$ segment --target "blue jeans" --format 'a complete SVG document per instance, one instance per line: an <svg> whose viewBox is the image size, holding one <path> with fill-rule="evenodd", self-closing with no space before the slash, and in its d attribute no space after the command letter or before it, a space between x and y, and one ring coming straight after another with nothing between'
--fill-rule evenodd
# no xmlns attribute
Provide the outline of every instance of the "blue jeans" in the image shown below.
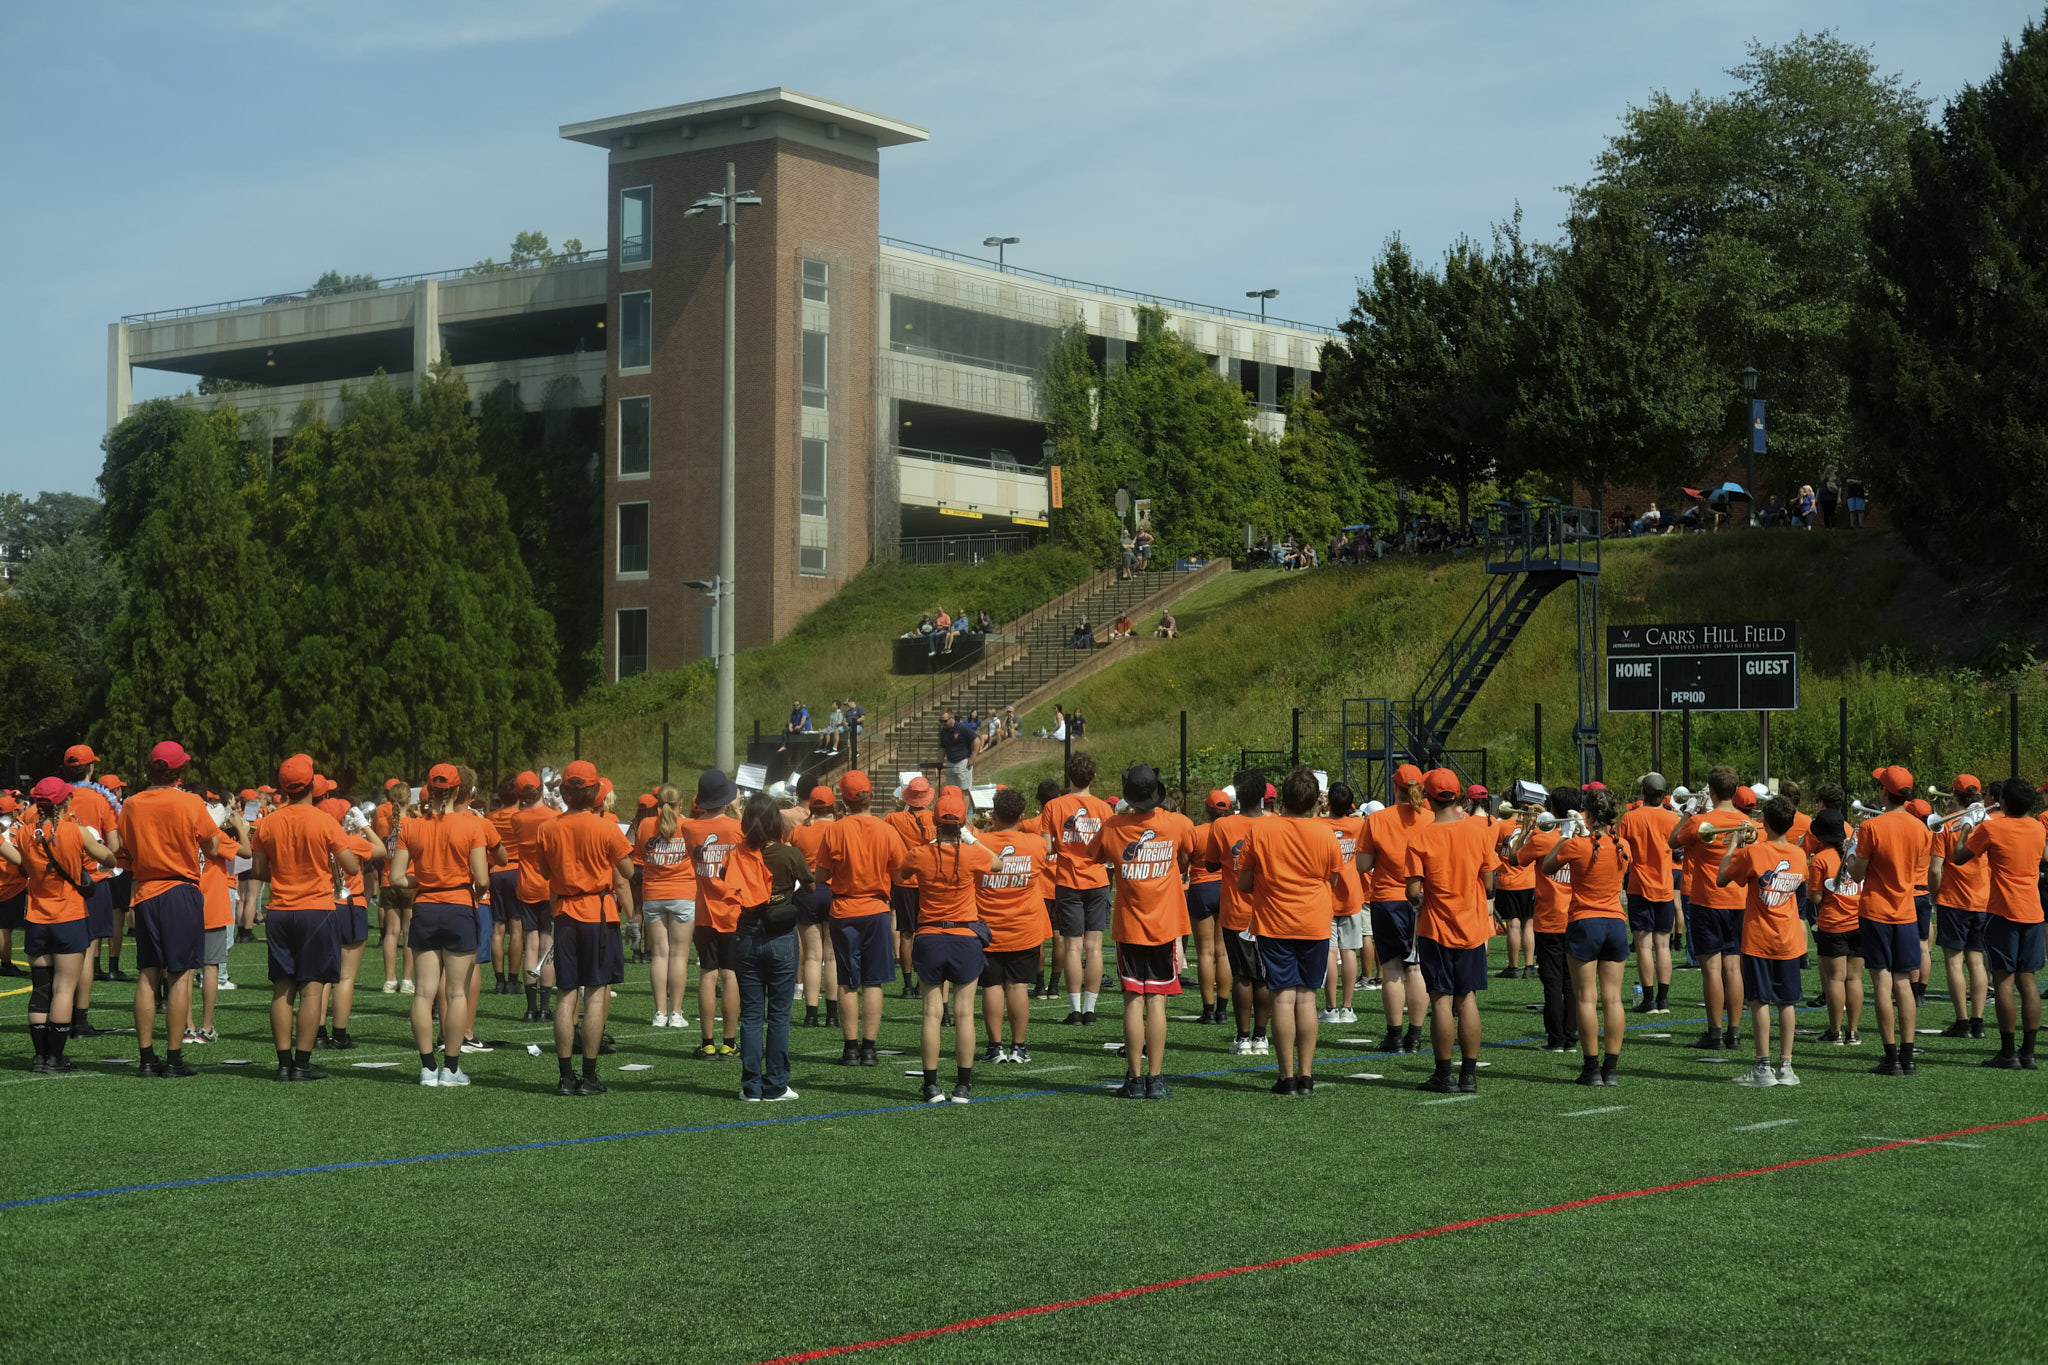
<svg viewBox="0 0 2048 1365"><path fill-rule="evenodd" d="M740 999L740 1050L743 1097L760 1098L778 1094L788 1086L790 1015L798 962L798 936L793 927L773 936L765 935L751 916L743 916L735 940L735 968Z"/></svg>

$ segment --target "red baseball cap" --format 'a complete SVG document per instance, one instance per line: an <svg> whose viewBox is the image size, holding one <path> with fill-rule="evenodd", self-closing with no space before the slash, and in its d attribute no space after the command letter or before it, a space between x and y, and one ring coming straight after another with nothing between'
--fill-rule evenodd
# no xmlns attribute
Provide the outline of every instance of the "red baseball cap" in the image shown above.
<svg viewBox="0 0 2048 1365"><path fill-rule="evenodd" d="M1887 793L1896 795L1909 793L1913 790L1914 780L1910 771L1900 766L1894 765L1872 770L1871 776Z"/></svg>
<svg viewBox="0 0 2048 1365"><path fill-rule="evenodd" d="M840 796L850 802L857 796L864 796L870 794L872 790L871 781L865 772L858 770L852 770L843 775L839 785Z"/></svg>
<svg viewBox="0 0 2048 1365"><path fill-rule="evenodd" d="M514 779L516 789L521 792L536 792L541 790L542 784L537 774L531 771L522 771Z"/></svg>
<svg viewBox="0 0 2048 1365"><path fill-rule="evenodd" d="M1412 784L1420 783L1425 779L1422 771L1416 766L1412 764L1403 764L1396 768L1393 781L1397 787L1403 789Z"/></svg>
<svg viewBox="0 0 2048 1365"><path fill-rule="evenodd" d="M1969 790L1982 790L1982 784L1974 775L1966 774L1960 774L1955 778L1951 788L1952 794L1960 794Z"/></svg>
<svg viewBox="0 0 2048 1365"><path fill-rule="evenodd" d="M1456 799L1461 789L1457 774L1450 769L1438 768L1423 775L1421 781L1425 793L1432 801L1441 803Z"/></svg>
<svg viewBox="0 0 2048 1365"><path fill-rule="evenodd" d="M1205 801L1207 809L1213 812L1227 812L1231 804L1231 799L1229 795L1220 789L1212 789L1208 794Z"/></svg>
<svg viewBox="0 0 2048 1365"><path fill-rule="evenodd" d="M279 768L279 786L286 792L295 794L308 789L316 776L315 763L309 755L301 753L286 759Z"/></svg>
<svg viewBox="0 0 2048 1365"><path fill-rule="evenodd" d="M1596 780L1583 784L1581 791L1589 793L1595 791L1603 791L1607 789L1604 783Z"/></svg>
<svg viewBox="0 0 2048 1365"><path fill-rule="evenodd" d="M68 747L64 754L63 763L67 766L82 766L99 762L98 756L88 745L79 744Z"/></svg>
<svg viewBox="0 0 2048 1365"><path fill-rule="evenodd" d="M1478 800L1485 800L1489 794L1485 786L1478 784L1471 784L1464 793L1467 799Z"/></svg>
<svg viewBox="0 0 2048 1365"><path fill-rule="evenodd" d="M177 741L165 740L152 747L149 757L150 766L161 765L172 770L183 769L190 761L186 750Z"/></svg>
<svg viewBox="0 0 2048 1365"><path fill-rule="evenodd" d="M563 786L579 788L597 785L600 779L593 763L583 760L577 760L570 763L564 770L561 781Z"/></svg>
<svg viewBox="0 0 2048 1365"><path fill-rule="evenodd" d="M1265 798L1267 802L1271 802L1277 799L1277 791L1273 783L1267 782L1265 793Z"/></svg>
<svg viewBox="0 0 2048 1365"><path fill-rule="evenodd" d="M948 786L939 794L935 807L935 819L937 823L950 826L964 825L968 816L968 808L965 794L958 787Z"/></svg>
<svg viewBox="0 0 2048 1365"><path fill-rule="evenodd" d="M831 790L824 786L813 787L809 794L808 805L814 811L820 811L831 810L835 804L835 798Z"/></svg>
<svg viewBox="0 0 2048 1365"><path fill-rule="evenodd" d="M38 803L54 807L69 799L75 790L71 784L58 777L49 776L37 782L30 793L32 799Z"/></svg>

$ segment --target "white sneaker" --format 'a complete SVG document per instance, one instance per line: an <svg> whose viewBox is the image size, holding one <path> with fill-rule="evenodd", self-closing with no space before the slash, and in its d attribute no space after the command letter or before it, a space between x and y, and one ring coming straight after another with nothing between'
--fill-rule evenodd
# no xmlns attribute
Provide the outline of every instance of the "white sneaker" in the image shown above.
<svg viewBox="0 0 2048 1365"><path fill-rule="evenodd" d="M668 1016L663 1013L657 1013L652 1017L651 1026L655 1028L664 1028L668 1027Z"/></svg>
<svg viewBox="0 0 2048 1365"><path fill-rule="evenodd" d="M432 1067L422 1067L419 1084L428 1087L437 1087L442 1084L440 1077L443 1073Z"/></svg>
<svg viewBox="0 0 2048 1365"><path fill-rule="evenodd" d="M1318 1023L1334 1023L1341 1022L1341 1010L1333 1008L1326 1008L1318 1010Z"/></svg>
<svg viewBox="0 0 2048 1365"><path fill-rule="evenodd" d="M1270 1041L1267 1037L1255 1037L1251 1041L1251 1050L1253 1055L1265 1056L1270 1054Z"/></svg>
<svg viewBox="0 0 2048 1365"><path fill-rule="evenodd" d="M465 1087L471 1084L471 1080L468 1074L458 1069L450 1070L444 1067L438 1073L438 1085L444 1088L451 1087Z"/></svg>
<svg viewBox="0 0 2048 1365"><path fill-rule="evenodd" d="M688 1024L688 1020L681 1011L671 1013L668 1017L668 1028L685 1028Z"/></svg>
<svg viewBox="0 0 2048 1365"><path fill-rule="evenodd" d="M474 1038L464 1039L459 1050L461 1054L489 1053L493 1049Z"/></svg>
<svg viewBox="0 0 2048 1365"><path fill-rule="evenodd" d="M777 1095L763 1097L763 1102L780 1102L797 1100L800 1096L793 1088L785 1086L782 1092Z"/></svg>
<svg viewBox="0 0 2048 1365"><path fill-rule="evenodd" d="M1367 991L1380 991L1382 988L1382 983L1375 979L1358 982L1358 988Z"/></svg>
<svg viewBox="0 0 2048 1365"><path fill-rule="evenodd" d="M800 981L794 988L793 999L802 1001L805 997L804 986Z"/></svg>
<svg viewBox="0 0 2048 1365"><path fill-rule="evenodd" d="M400 983L399 993L405 995L411 995L415 994L415 986L412 980L405 980Z"/></svg>
<svg viewBox="0 0 2048 1365"><path fill-rule="evenodd" d="M1340 1016L1338 1022L1348 1024L1358 1022L1355 1010L1349 1007L1344 1007L1339 1010Z"/></svg>
<svg viewBox="0 0 2048 1365"><path fill-rule="evenodd" d="M1777 1070L1777 1084L1789 1086L1797 1085L1801 1083L1790 1061L1786 1060L1779 1063Z"/></svg>
<svg viewBox="0 0 2048 1365"><path fill-rule="evenodd" d="M397 992L398 984L396 980L386 980L383 984L382 989L382 993L387 994L394 994ZM225 985L225 981L221 984Z"/></svg>
<svg viewBox="0 0 2048 1365"><path fill-rule="evenodd" d="M224 975L219 978L217 985L217 989L221 991L233 991L238 989L238 985Z"/></svg>
<svg viewBox="0 0 2048 1365"><path fill-rule="evenodd" d="M1732 1083L1753 1087L1770 1087L1780 1083L1777 1075L1768 1061L1759 1060L1748 1070L1732 1078Z"/></svg>
<svg viewBox="0 0 2048 1365"><path fill-rule="evenodd" d="M1230 1055L1243 1055L1247 1052L1249 1045L1249 1039L1233 1037L1229 1046Z"/></svg>

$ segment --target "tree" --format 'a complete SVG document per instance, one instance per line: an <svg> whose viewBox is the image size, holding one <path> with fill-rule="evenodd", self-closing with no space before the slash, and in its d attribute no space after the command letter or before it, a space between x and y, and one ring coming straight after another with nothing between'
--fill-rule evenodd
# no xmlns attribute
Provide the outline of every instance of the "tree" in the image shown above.
<svg viewBox="0 0 2048 1365"><path fill-rule="evenodd" d="M1771 402L1771 448L1777 464L1816 472L1846 459L1849 433L1844 357L1849 319L1866 275L1865 218L1869 205L1904 169L1908 139L1924 122L1927 104L1900 76L1880 72L1871 53L1826 31L1775 47L1752 42L1747 61L1729 70L1739 87L1726 97L1677 99L1662 91L1624 115L1622 128L1599 158L1591 193L1620 190L1639 203L1684 290L1712 372L1724 377L1724 438L1733 441L1744 424L1733 375L1747 365L1761 370L1764 396Z"/></svg>
<svg viewBox="0 0 2048 1365"><path fill-rule="evenodd" d="M1519 278L1529 267L1517 237L1503 232L1492 255L1465 238L1448 250L1441 274L1418 266L1398 236L1391 238L1341 329L1342 339L1325 344L1322 358L1332 418L1382 474L1421 488L1440 488L1455 501L1460 522L1469 521L1472 491L1501 474L1515 400L1512 320Z"/></svg>
<svg viewBox="0 0 2048 1365"><path fill-rule="evenodd" d="M170 398L157 398L138 404L127 418L103 437L104 463L98 481L103 500L102 528L114 553L133 541L167 483L170 464L188 432L203 420L199 411L179 406Z"/></svg>
<svg viewBox="0 0 2048 1365"><path fill-rule="evenodd" d="M20 754L23 763L41 768L56 757L58 728L72 716L75 704L74 675L63 660L56 623L13 596L0 596L0 754L9 761L8 786L25 774L12 770L13 755Z"/></svg>
<svg viewBox="0 0 2048 1365"><path fill-rule="evenodd" d="M485 258L463 272L467 275L477 275L580 262L590 255L578 238L565 239L560 252L552 251L547 234L537 231L524 231L517 234L511 244L508 262L501 264L490 258Z"/></svg>
<svg viewBox="0 0 2048 1365"><path fill-rule="evenodd" d="M1546 253L1549 266L1532 280L1518 326L1519 374L1513 428L1518 449L1531 465L1566 483L1584 482L1598 506L1604 485L1617 479L1653 483L1673 482L1696 468L1723 417L1725 383L1712 371L1684 295L1638 204L1622 191L1581 194L1567 225L1567 243Z"/></svg>
<svg viewBox="0 0 2048 1365"><path fill-rule="evenodd" d="M1064 326L1049 345L1041 365L1039 384L1041 408L1055 449L1051 463L1061 468L1062 507L1051 512L1054 537L1096 561L1105 558L1117 545L1117 527L1112 498L1120 477L1106 469L1098 433L1103 377L1090 354L1088 334L1080 323Z"/></svg>
<svg viewBox="0 0 2048 1365"><path fill-rule="evenodd" d="M1397 514L1391 489L1366 479L1359 450L1329 420L1322 398L1309 389L1286 395L1286 430L1278 441L1259 440L1269 447L1261 462L1267 475L1255 521L1276 535L1297 534L1316 544L1326 543L1340 527L1362 521L1381 531L1390 527Z"/></svg>
<svg viewBox="0 0 2048 1365"><path fill-rule="evenodd" d="M74 690L81 702L104 693L106 671L104 650L107 624L122 611L126 602L126 588L118 567L104 554L98 537L81 535L37 552L14 587L18 601L53 624L56 633L51 648L74 681Z"/></svg>
<svg viewBox="0 0 2048 1365"><path fill-rule="evenodd" d="M369 291L379 288L378 278L372 274L362 274L346 275L331 269L322 274L306 292L308 297L323 297L355 292Z"/></svg>
<svg viewBox="0 0 2048 1365"><path fill-rule="evenodd" d="M1870 215L1872 273L1864 288L1850 355L1851 409L1870 464L1870 481L1896 525L1917 545L1948 557L1972 556L2015 568L2048 554L2048 388L2040 360L2048 350L2048 241L2041 233L2043 205L2048 202L2048 27L2027 24L2017 47L2006 44L1998 70L1981 86L1968 86L1946 106L1940 127L1913 135L1906 176Z"/></svg>

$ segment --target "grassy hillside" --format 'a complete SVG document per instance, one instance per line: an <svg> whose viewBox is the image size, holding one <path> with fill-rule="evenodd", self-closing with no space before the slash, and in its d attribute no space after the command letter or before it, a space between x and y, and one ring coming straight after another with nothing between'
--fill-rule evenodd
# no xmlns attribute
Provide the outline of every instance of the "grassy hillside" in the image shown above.
<svg viewBox="0 0 2048 1365"><path fill-rule="evenodd" d="M1093 570L1079 555L1060 549L1042 548L977 564L922 567L891 561L872 565L854 578L829 604L805 617L782 641L738 653L735 707L741 747L757 718L765 732L779 731L795 698L807 701L821 723L835 697L854 696L874 715L907 680L889 674L892 639L936 608L988 610L1005 623L1085 580ZM707 660L683 669L642 675L591 693L571 712L570 723L582 726L582 753L623 786L645 785L661 776L661 723L671 723L671 777L690 778L712 761L715 672ZM568 734L562 752L552 761L566 761Z"/></svg>
<svg viewBox="0 0 2048 1365"><path fill-rule="evenodd" d="M1763 532L1609 543L1602 584L1605 623L1797 618L1802 636L1801 710L1772 719L1772 773L1813 783L1837 772L1838 697L1850 698L1851 769L1900 760L1931 781L1965 768L1988 778L2007 773L2006 693L2017 686L2022 698L2022 771L2048 770L2048 685L2030 658L2048 654L2048 614L1946 583L1886 534ZM1190 711L1191 784L1204 789L1227 780L1244 748L1286 750L1290 707L1301 707L1304 759L1339 768L1342 699L1407 695L1481 591L1483 572L1471 559L1428 559L1290 575L1239 573L1190 597L1178 614L1185 634L1074 687L1062 700L1088 717L1087 745L1107 771L1143 757L1177 777L1179 710ZM1546 780L1577 774L1569 733L1576 709L1573 594L1561 589L1543 604L1463 720L1453 746L1488 750L1491 781L1533 775L1532 706L1544 705ZM1695 716L1692 771L1697 780L1714 761L1755 771L1757 719L1748 713ZM1608 779L1628 781L1649 767L1648 717L1602 715ZM1667 721L1665 769L1676 781L1680 766L1677 718ZM1054 766L1040 762L1004 775L1008 781L1033 781ZM1028 718L1027 730L1049 723L1050 707Z"/></svg>

